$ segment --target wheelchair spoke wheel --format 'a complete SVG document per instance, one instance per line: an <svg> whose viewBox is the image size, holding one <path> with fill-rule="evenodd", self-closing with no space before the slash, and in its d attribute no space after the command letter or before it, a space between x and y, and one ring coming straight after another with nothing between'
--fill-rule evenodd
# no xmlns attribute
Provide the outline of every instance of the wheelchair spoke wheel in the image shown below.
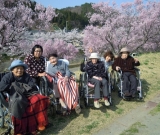
<svg viewBox="0 0 160 135"><path fill-rule="evenodd" d="M80 74L79 83L79 97L83 97L83 87L82 80L83 82L82 78L82 74Z"/></svg>
<svg viewBox="0 0 160 135"><path fill-rule="evenodd" d="M0 105L0 126L1 128L4 127L4 111L2 105Z"/></svg>
<svg viewBox="0 0 160 135"><path fill-rule="evenodd" d="M41 77L43 78L40 78L40 93L43 95L48 96L48 86L47 79L45 77Z"/></svg>

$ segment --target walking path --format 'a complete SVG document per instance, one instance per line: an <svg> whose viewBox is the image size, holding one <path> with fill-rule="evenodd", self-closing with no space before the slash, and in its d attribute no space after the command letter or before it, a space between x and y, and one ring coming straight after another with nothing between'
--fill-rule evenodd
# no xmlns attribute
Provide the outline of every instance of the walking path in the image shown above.
<svg viewBox="0 0 160 135"><path fill-rule="evenodd" d="M92 134L95 135L121 135L119 134L126 135L160 135L160 109L157 113L157 114L152 116L150 113L150 111L156 107L160 102L160 93L158 96L151 100L141 105L137 108L133 110L124 116L123 116L119 118L109 126L107 127L105 127L96 133ZM126 130L128 130L132 127L133 123L135 125L140 125L136 127L137 133L134 132L136 131L131 131L131 130L127 133ZM126 133L126 134L122 134L122 133Z"/></svg>

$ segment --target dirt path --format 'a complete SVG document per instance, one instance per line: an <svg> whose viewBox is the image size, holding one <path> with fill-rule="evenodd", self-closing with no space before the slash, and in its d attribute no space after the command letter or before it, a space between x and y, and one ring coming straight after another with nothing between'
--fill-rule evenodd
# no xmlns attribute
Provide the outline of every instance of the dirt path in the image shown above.
<svg viewBox="0 0 160 135"><path fill-rule="evenodd" d="M158 113L155 115L151 115L150 112L152 110L160 103L160 93L158 96L151 100L141 105L124 116L123 116L119 118L110 125L111 126L105 127L96 133L92 134L95 135L159 135L160 133L160 121L159 123L160 117L160 113Z"/></svg>

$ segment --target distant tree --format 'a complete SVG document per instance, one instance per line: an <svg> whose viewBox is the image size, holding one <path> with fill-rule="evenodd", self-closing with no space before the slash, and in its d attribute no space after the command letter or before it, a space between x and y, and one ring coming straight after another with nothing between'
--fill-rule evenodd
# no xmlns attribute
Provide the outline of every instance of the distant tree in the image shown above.
<svg viewBox="0 0 160 135"><path fill-rule="evenodd" d="M121 7L117 7L115 3L114 2L112 6L111 7L109 3L103 3L93 4L92 6L95 11L95 12L89 15L89 19L90 25L87 26L84 31L84 42L83 40L84 45L85 53L89 55L89 49L91 49L96 52L103 53L105 49L106 50L112 50L115 54L119 53L120 49L123 47L127 47L131 49L131 51L143 50L147 51L148 50L155 50L159 47L160 39L160 2L153 2L147 1L149 2L144 2L141 0L136 0L132 3L126 3L121 5Z"/></svg>
<svg viewBox="0 0 160 135"><path fill-rule="evenodd" d="M25 47L23 43L20 44L21 50L23 50L23 55L26 55L30 53L31 52L31 48L36 44L38 44L42 45L44 50L43 55L46 56L50 53L56 52L59 56L65 58L69 60L75 58L78 51L78 49L75 45L74 47L74 42L81 44L82 44L82 40L83 38L81 34L75 29L70 32L66 32L61 30L59 30L52 32L39 32L35 33L32 35L30 35L30 32L28 32L25 34L26 40L31 41L26 43Z"/></svg>
<svg viewBox="0 0 160 135"><path fill-rule="evenodd" d="M92 12L94 10L91 8L91 4L87 3L84 4L80 6L72 7L71 9L71 7L70 7L63 9L60 10L56 9L56 13L59 15L57 17L53 18L52 22L55 23L57 23L60 28L63 29L64 29L65 26L66 28L66 21L68 21L68 29L71 30L77 28L81 30L82 30L86 27L85 26L89 24L88 19L86 15L88 12ZM72 8L75 8L74 9L74 11L72 11ZM76 11L78 10L80 9L80 11ZM81 13L78 13L79 12Z"/></svg>
<svg viewBox="0 0 160 135"><path fill-rule="evenodd" d="M45 29L49 28L51 19L56 16L55 11L54 9L50 7L46 8L39 4L36 4L34 1L33 3L29 0L0 0L0 49L3 53L3 50L8 51L15 52L15 50L20 49L19 46L19 44L24 43L24 35L26 31L30 28Z"/></svg>

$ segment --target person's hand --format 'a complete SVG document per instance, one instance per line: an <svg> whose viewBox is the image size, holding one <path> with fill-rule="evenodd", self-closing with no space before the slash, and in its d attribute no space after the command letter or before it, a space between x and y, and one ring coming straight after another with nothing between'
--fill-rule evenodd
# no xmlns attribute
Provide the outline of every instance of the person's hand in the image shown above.
<svg viewBox="0 0 160 135"><path fill-rule="evenodd" d="M103 79L101 77L93 76L93 78L101 81Z"/></svg>
<svg viewBox="0 0 160 135"><path fill-rule="evenodd" d="M39 74L37 75L41 77L46 75L46 73L44 72L42 73L37 73Z"/></svg>
<svg viewBox="0 0 160 135"><path fill-rule="evenodd" d="M139 62L138 61L138 59L136 58L134 58L135 63Z"/></svg>
<svg viewBox="0 0 160 135"><path fill-rule="evenodd" d="M92 48L89 48L89 53L92 53L93 52Z"/></svg>
<svg viewBox="0 0 160 135"><path fill-rule="evenodd" d="M101 82L102 78L102 77L98 77L98 78Z"/></svg>
<svg viewBox="0 0 160 135"><path fill-rule="evenodd" d="M93 78L98 80L100 79L96 76L93 76Z"/></svg>
<svg viewBox="0 0 160 135"><path fill-rule="evenodd" d="M68 81L68 77L66 75L64 78L64 82L67 83Z"/></svg>
<svg viewBox="0 0 160 135"><path fill-rule="evenodd" d="M120 69L120 67L118 66L116 66L116 70L119 71Z"/></svg>

